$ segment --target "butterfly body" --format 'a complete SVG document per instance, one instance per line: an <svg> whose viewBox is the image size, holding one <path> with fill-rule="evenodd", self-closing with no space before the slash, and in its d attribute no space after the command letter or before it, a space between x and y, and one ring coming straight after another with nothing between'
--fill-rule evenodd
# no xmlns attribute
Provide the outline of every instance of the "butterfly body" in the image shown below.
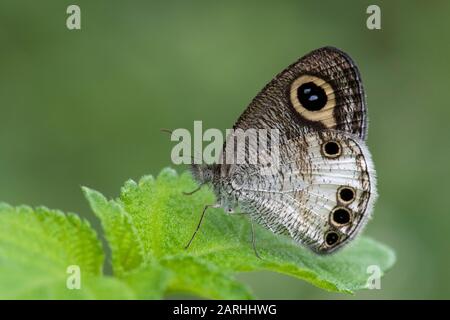
<svg viewBox="0 0 450 320"><path fill-rule="evenodd" d="M279 134L277 139L269 142L278 151L277 166L267 152L260 154L261 140L255 146L244 140L247 154L258 153L258 163L227 163L227 154L234 150L226 149L235 136L231 135L225 144L220 163L209 165L192 165L193 175L199 183L210 183L215 191L219 205L229 212L239 209L249 214L252 219L275 233L285 234L318 253L330 253L342 247L357 235L369 219L376 196L375 170L365 140L367 132L367 114L363 89L358 70L349 56L336 48L326 47L311 52L276 76L253 100L234 126L234 130L276 130Z"/></svg>

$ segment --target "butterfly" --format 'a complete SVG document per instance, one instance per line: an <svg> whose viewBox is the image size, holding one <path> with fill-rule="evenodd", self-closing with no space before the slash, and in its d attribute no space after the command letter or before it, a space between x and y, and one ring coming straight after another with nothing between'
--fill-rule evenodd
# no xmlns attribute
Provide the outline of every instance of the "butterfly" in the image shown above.
<svg viewBox="0 0 450 320"><path fill-rule="evenodd" d="M271 141L272 147L279 151L278 165L271 167L268 160L263 172L259 163L234 163L192 164L191 169L193 176L200 186L210 184L216 195L217 204L205 206L198 226L188 245L193 240L208 207L221 207L231 214L237 209L249 214L251 219L275 233L288 235L295 241L319 254L331 253L351 242L361 231L369 219L377 196L376 187L376 175L371 156L366 144L367 130L367 108L360 74L357 67L349 55L334 47L324 47L315 50L304 56L284 70L268 83L252 101L234 125L233 130L276 130L279 139ZM224 144L222 160L228 151L229 137ZM255 147L246 143L245 148L250 154Z"/></svg>

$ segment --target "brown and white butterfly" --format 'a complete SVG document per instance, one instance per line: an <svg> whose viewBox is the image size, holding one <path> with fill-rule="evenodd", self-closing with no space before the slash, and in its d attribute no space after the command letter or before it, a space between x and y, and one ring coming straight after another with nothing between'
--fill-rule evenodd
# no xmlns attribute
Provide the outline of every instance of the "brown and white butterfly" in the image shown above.
<svg viewBox="0 0 450 320"><path fill-rule="evenodd" d="M232 212L237 208L250 215L252 219L276 233L286 234L318 253L330 253L350 242L362 229L370 217L376 196L376 180L374 167L365 141L367 133L367 109L360 74L355 64L347 54L333 47L325 47L313 51L300 59L276 76L253 100L235 124L233 129L277 129L280 134L277 147L280 155L279 164L263 174L259 165L250 163L230 164L192 165L192 173L200 185L211 184L218 201L216 205ZM225 142L224 151L228 149Z"/></svg>

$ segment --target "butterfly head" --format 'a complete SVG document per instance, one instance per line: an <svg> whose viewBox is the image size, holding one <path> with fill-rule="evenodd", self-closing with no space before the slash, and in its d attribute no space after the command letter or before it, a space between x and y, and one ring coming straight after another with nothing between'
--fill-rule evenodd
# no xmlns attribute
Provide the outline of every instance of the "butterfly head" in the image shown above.
<svg viewBox="0 0 450 320"><path fill-rule="evenodd" d="M192 164L190 169L193 177L198 183L203 184L213 182L213 179L214 180L218 170L217 165L199 164Z"/></svg>

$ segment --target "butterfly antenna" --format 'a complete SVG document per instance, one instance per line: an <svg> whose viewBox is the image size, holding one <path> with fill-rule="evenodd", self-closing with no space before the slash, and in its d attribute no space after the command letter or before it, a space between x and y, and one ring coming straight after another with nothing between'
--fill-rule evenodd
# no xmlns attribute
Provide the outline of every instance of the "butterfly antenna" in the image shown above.
<svg viewBox="0 0 450 320"><path fill-rule="evenodd" d="M172 134L173 132L172 130L164 128L161 128L160 131L165 133ZM190 157L192 160L196 160L198 159L194 157L196 156L190 155Z"/></svg>
<svg viewBox="0 0 450 320"><path fill-rule="evenodd" d="M171 134L173 133L173 131L168 129L163 128L159 130L162 132L163 132Z"/></svg>
<svg viewBox="0 0 450 320"><path fill-rule="evenodd" d="M184 195L191 195L195 193L200 190L204 183L201 183L195 190L188 192L183 192ZM174 131L167 129L163 128L159 130L162 132L172 134L173 132ZM190 155L191 160L195 160L193 162L195 163L196 158L192 155ZM192 242L192 239L191 240Z"/></svg>

